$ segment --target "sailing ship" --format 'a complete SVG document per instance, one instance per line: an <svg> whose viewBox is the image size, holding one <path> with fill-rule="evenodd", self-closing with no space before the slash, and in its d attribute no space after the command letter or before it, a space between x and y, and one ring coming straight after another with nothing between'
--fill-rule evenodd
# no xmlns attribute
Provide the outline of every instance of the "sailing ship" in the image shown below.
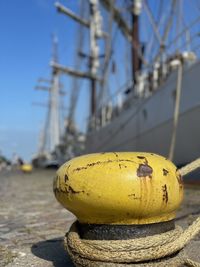
<svg viewBox="0 0 200 267"><path fill-rule="evenodd" d="M200 102L199 77L200 70L199 51L200 45L198 39L200 35L199 29L200 15L198 3L193 0L189 1L173 0L166 1L130 0L121 1L107 0L90 0L88 1L80 1L80 12L77 14L60 3L55 4L58 11L66 15L80 25L77 55L79 59L75 69L68 68L53 61L52 66L58 73L72 75L75 81L80 78L89 80L90 92L90 112L88 120L88 129L86 135L85 149L76 154L112 151L145 151L160 154L172 160L178 165L188 163L200 155L200 144L199 140L200 132L199 122ZM65 135L72 134L69 125L75 125L73 116L79 88L76 81L76 86L73 87L71 101L73 108L68 121L69 123ZM89 30L88 53L81 51L83 32ZM88 58L89 70L83 71L78 70L82 58ZM65 157L71 157L73 153L69 156L66 152ZM65 138L65 148L68 142Z"/></svg>

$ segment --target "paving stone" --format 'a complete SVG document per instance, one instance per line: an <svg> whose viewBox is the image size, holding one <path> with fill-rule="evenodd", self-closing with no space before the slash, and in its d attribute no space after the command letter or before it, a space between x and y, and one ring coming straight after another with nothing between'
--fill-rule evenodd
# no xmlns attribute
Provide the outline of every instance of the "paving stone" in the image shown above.
<svg viewBox="0 0 200 267"><path fill-rule="evenodd" d="M1 246L0 253L0 266L16 267L14 266L27 267L32 266L36 267L61 266L70 266L71 263L62 246L62 238L69 227L74 220L74 216L58 204L52 192L52 182L55 172L53 171L37 171L29 175L18 172L0 174L1 189L0 187L0 242Z"/></svg>
<svg viewBox="0 0 200 267"><path fill-rule="evenodd" d="M47 171L35 171L30 175L21 173L18 171L0 173L0 181L1 185L0 190L0 266L13 267L71 267L73 266L63 247L63 237L75 218L71 213L61 207L56 200L52 191L52 181L56 171ZM196 185L193 187L186 188L184 202L178 212L176 222L184 227L188 227L196 217L200 215L200 187ZM200 243L200 234L187 247L187 251L190 257L196 260L200 261L200 255L199 251Z"/></svg>

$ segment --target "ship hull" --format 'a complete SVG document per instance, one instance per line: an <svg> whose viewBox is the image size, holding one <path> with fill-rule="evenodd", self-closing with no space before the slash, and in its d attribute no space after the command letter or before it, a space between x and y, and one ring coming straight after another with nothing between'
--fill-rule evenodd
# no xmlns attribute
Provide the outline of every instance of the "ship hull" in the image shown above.
<svg viewBox="0 0 200 267"><path fill-rule="evenodd" d="M90 153L104 151L145 151L160 154L168 158L172 137L173 129L174 109L176 102L177 72L173 72L165 82L150 98L134 100L128 108L122 110L119 115L114 118L103 127L98 130L88 133L86 144L86 153ZM176 141L173 161L178 165L181 165L191 161L200 156L200 126L199 122L200 118L200 61L191 66L184 68L182 82L180 106L178 125L176 133Z"/></svg>

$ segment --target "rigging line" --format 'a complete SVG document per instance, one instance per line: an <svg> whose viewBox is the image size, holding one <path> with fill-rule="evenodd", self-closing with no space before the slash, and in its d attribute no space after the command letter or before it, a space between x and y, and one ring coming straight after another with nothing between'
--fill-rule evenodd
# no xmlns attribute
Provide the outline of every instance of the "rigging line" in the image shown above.
<svg viewBox="0 0 200 267"><path fill-rule="evenodd" d="M152 13L147 2L145 1L147 0L143 1L143 5L147 14L147 15L149 18L149 20L151 24L155 35L159 43L162 44L162 39L157 26L156 24Z"/></svg>
<svg viewBox="0 0 200 267"><path fill-rule="evenodd" d="M68 120L72 122L74 119L74 115L80 91L80 79L77 79L75 76L72 80L72 87L70 99L70 104L68 116ZM77 44L77 49L76 47L77 52L75 62L75 69L77 69L81 66L82 60L79 54L77 54L81 51L79 51L82 47L82 45L84 41L83 26L82 28L81 23L78 27L77 36L76 34ZM80 16L83 17L84 17L84 4L83 0L80 3Z"/></svg>
<svg viewBox="0 0 200 267"><path fill-rule="evenodd" d="M114 43L116 43L116 41L119 31L119 27L117 27L116 26L115 31L112 38L111 44L111 48L114 47ZM110 71L108 70L110 61L112 58L114 54L114 51L111 49L110 57L107 62L107 66L105 67L107 67L107 71ZM112 8L114 8L114 5L112 5ZM101 108L100 106L99 109ZM99 99L101 99L100 97ZM114 14L113 15L114 17Z"/></svg>
<svg viewBox="0 0 200 267"><path fill-rule="evenodd" d="M165 45L166 40L168 36L171 26L173 22L173 19L174 15L173 17L175 7L177 2L177 0L173 0L172 3L170 12L169 19L165 27L163 36L162 41L162 45L160 47L159 51L153 61L153 62L157 61L157 60L161 55L166 48Z"/></svg>
<svg viewBox="0 0 200 267"><path fill-rule="evenodd" d="M157 20L157 25L158 29L161 29L162 25L164 22L166 18L167 12L167 10L161 17L161 15L163 8L163 1L161 0L160 3L160 7L159 12L160 10L160 15L158 19ZM151 37L150 41L147 46L146 50L145 54L146 53L148 59L148 55L150 54L149 60L147 61L151 62L152 58L152 55L153 57L154 53L152 53L152 46L153 46L154 42L155 35L151 35ZM155 46L153 47L153 48L155 48Z"/></svg>
<svg viewBox="0 0 200 267"><path fill-rule="evenodd" d="M103 78L103 80L100 92L99 93L99 97L98 99L102 100L103 97L105 93L105 87L107 83L108 78L109 66L110 60L112 56L112 50L113 42L110 36L111 36L113 25L113 15L114 17L113 9L113 5L111 5L110 8L110 15L108 29L108 36L109 36L106 41L106 50L104 62L104 67L102 72ZM115 0L114 1L115 3ZM100 107L100 104L99 105Z"/></svg>
<svg viewBox="0 0 200 267"><path fill-rule="evenodd" d="M133 39L132 41L131 35L131 31L129 27L128 27L126 23L123 19L119 11L116 7L113 6L114 12L114 19L118 26L118 27L121 31L127 40L132 43L133 48L134 48L144 65L148 65L148 63L144 57L143 58L142 52L140 48L140 46L138 49L138 45ZM109 0L101 0L102 4L104 5L107 10L108 8L111 4Z"/></svg>
<svg viewBox="0 0 200 267"><path fill-rule="evenodd" d="M189 25L185 27L185 29L178 34L169 44L169 45L166 46L166 49L169 49L170 48L172 44L176 43L180 36L182 36L185 32L191 28L199 21L200 21L200 16L199 16L194 20L189 24Z"/></svg>
<svg viewBox="0 0 200 267"><path fill-rule="evenodd" d="M141 48L139 46L139 49L137 43L133 40L131 44L131 45L135 50L137 52L138 56L141 60L144 65L146 66L150 65L149 64L142 54Z"/></svg>
<svg viewBox="0 0 200 267"><path fill-rule="evenodd" d="M168 155L169 160L173 161L175 149L176 141L177 132L180 112L180 105L182 84L183 66L181 60L180 63L178 67L177 78L176 96L175 102L174 113L173 122L173 126L171 140L169 151L169 157Z"/></svg>
<svg viewBox="0 0 200 267"><path fill-rule="evenodd" d="M169 17L171 19L169 19L167 24L164 30L163 41L162 39L163 45L164 45L169 33L169 31L173 21L173 16L175 7L177 3L177 0L173 0L172 2L171 9Z"/></svg>
<svg viewBox="0 0 200 267"><path fill-rule="evenodd" d="M177 2L176 17L177 17L176 22L176 36L178 35L181 30L180 31L181 27L181 16L182 6L181 1L179 1ZM177 46L180 46L181 44L181 39L180 37L178 44L177 42ZM178 50L178 48L175 49Z"/></svg>
<svg viewBox="0 0 200 267"><path fill-rule="evenodd" d="M115 131L116 132L111 135L113 136L109 136L105 141L105 142L96 148L97 150L102 148L102 147L107 145L110 141L112 139L120 132L122 131L125 126L129 123L131 119L135 117L142 108L144 104L148 102L150 98L146 98L148 99L145 99L141 105L138 105L138 108L132 113L131 114L123 124L119 126L119 128Z"/></svg>
<svg viewBox="0 0 200 267"><path fill-rule="evenodd" d="M199 10L200 10L199 0L196 0L196 5Z"/></svg>
<svg viewBox="0 0 200 267"><path fill-rule="evenodd" d="M129 42L126 42L124 45L124 51L125 65L124 69L125 73L125 78L126 76L125 80L129 80L129 78L131 74L131 65L132 65L130 61L131 55L131 51ZM131 13L127 12L126 12L125 16L126 15L125 19L129 25L131 21L130 14ZM126 11L130 11L129 10L132 6L133 5L126 7ZM128 4L127 1L124 0L124 5L127 5Z"/></svg>
<svg viewBox="0 0 200 267"><path fill-rule="evenodd" d="M200 37L200 32L196 33L189 37L191 38L188 40L186 40L182 43L183 44L176 49L180 50L182 49L189 44L192 44L191 39L194 41L195 38L196 40L196 37Z"/></svg>
<svg viewBox="0 0 200 267"><path fill-rule="evenodd" d="M114 44L117 37L119 31L118 27L116 27L114 35L112 41L111 47L114 47ZM110 57L107 63L107 68L109 68L109 65L110 61L112 58L114 54L112 48L111 51Z"/></svg>
<svg viewBox="0 0 200 267"><path fill-rule="evenodd" d="M153 62L147 66L148 68L152 67L153 64L155 59L155 55L154 51L158 50L158 48L154 45L152 49L153 41L153 40L151 37L151 40L149 44L148 45L147 51L146 54L148 55L150 52L150 57L149 62ZM163 11L160 15L159 25L158 26L157 25L158 29L162 29L162 25L165 23L163 22L167 23L167 16L169 12L170 14L171 6L169 5L167 5L166 10L168 7L168 11L167 9L166 12L165 11L163 15ZM163 3L163 1L161 0L162 4L162 9L164 8ZM154 57L154 61L153 59Z"/></svg>
<svg viewBox="0 0 200 267"><path fill-rule="evenodd" d="M199 44L192 49L194 51L198 51L200 47L200 44Z"/></svg>
<svg viewBox="0 0 200 267"><path fill-rule="evenodd" d="M120 87L116 92L112 94L107 97L106 102L100 107L102 108L106 107L111 100L112 102L112 98L113 100L116 96L117 95L124 93L125 89L126 89L133 86L134 83L132 79L130 80L121 86ZM108 85L109 87L109 84Z"/></svg>
<svg viewBox="0 0 200 267"><path fill-rule="evenodd" d="M65 42L59 50L60 52L60 54L69 54L69 43L67 38L67 42ZM82 1L85 2L84 0L79 1L82 3L77 4L76 8L78 9L76 10L80 10L79 14L80 13L82 12L83 14L82 16L85 18L87 18L86 14L85 16L86 11L85 13L83 9L83 12L81 10L81 6L82 4L83 6Z"/></svg>
<svg viewBox="0 0 200 267"><path fill-rule="evenodd" d="M47 110L46 117L43 130L43 136L42 141L43 143L41 145L41 154L45 152L45 147L47 152L48 151L50 150L49 142L48 138L50 129L50 104L51 106L50 101L50 94L49 92L48 101L48 106Z"/></svg>
<svg viewBox="0 0 200 267"><path fill-rule="evenodd" d="M118 86L118 87L122 87L120 86L121 84L120 80L122 79L123 80L122 76L117 74L118 70L117 68L114 76L115 78L116 88L115 86L116 90L114 92L115 95L117 95L117 84ZM120 62L118 64L115 65L120 66L121 62L122 64L121 60L122 62L123 60L123 66L125 65L124 60L124 56L123 58L119 59L121 58L118 59ZM128 14L128 18L126 20L128 21L129 18L129 22L130 20L130 15L128 12L127 16ZM113 101L115 101L116 103L117 98L113 99ZM124 71L126 71L126 68L124 66ZM119 72L121 72L123 71L119 69ZM121 40L122 43L125 40ZM124 5L126 4L124 0ZM126 76L126 72L124 73ZM125 43L124 46L122 47L125 47ZM117 61L117 60L116 58L116 63ZM128 61L125 62L128 63ZM112 98L111 101L112 102Z"/></svg>
<svg viewBox="0 0 200 267"><path fill-rule="evenodd" d="M101 146L97 147L97 149L101 149L102 147L107 145L110 141L112 139L119 133L123 130L123 129L130 121L132 119L136 116L143 107L151 98L152 97L148 97L148 98L143 100L143 102L138 104L138 106L131 114L123 124L119 126L119 128L115 131L116 132L111 135L113 136L109 136ZM178 81L179 84L177 86L181 87L180 85L180 81ZM182 71L183 71L181 68L181 77L182 75ZM177 111L176 112L177 114ZM176 122L177 124L177 121Z"/></svg>
<svg viewBox="0 0 200 267"><path fill-rule="evenodd" d="M178 49L181 49L183 48L183 44L187 45L188 43L188 46L191 42L191 38L195 37L194 36L192 37L190 32L188 29L186 32L185 42L187 43L182 42L184 43L182 44L181 48L179 46ZM185 29L186 27L187 26L183 15L181 11L181 14L180 15L182 22L182 23ZM187 38L187 32L189 34L189 38ZM189 48L188 49L189 51Z"/></svg>
<svg viewBox="0 0 200 267"><path fill-rule="evenodd" d="M105 107L107 106L109 101L113 101L111 100L114 99L114 97L117 97L115 96L123 93L125 92L123 91L129 87L133 86L134 83L132 79L131 80L127 82L121 86L120 87L117 91L108 97L106 101L108 101L101 107Z"/></svg>
<svg viewBox="0 0 200 267"><path fill-rule="evenodd" d="M119 10L121 14L126 12L128 9L132 8L132 5L129 5L127 6L128 3L127 2L129 1L123 0L123 4L117 9ZM115 1L117 0L113 0Z"/></svg>
<svg viewBox="0 0 200 267"><path fill-rule="evenodd" d="M163 11L163 2L165 1L161 0L159 1L159 5L157 17L156 22L158 26L159 21L160 22Z"/></svg>
<svg viewBox="0 0 200 267"><path fill-rule="evenodd" d="M125 66L124 71L125 69L126 80L129 80L131 76L131 64L130 60L131 56L131 52L129 48L130 47L128 42L126 42L125 47Z"/></svg>

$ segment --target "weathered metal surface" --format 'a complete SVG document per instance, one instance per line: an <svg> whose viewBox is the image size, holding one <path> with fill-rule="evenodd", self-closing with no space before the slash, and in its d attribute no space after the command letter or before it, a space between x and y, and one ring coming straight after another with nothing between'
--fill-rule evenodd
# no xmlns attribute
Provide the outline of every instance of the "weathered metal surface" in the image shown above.
<svg viewBox="0 0 200 267"><path fill-rule="evenodd" d="M145 224L161 222L172 220L175 216L176 210L179 206L182 200L183 192L183 188L180 175L175 165L165 158L154 154L130 152L118 153L103 153L86 155L76 158L66 163L58 170L57 175L54 181L54 192L57 199L62 205L76 215L80 223L97 224Z"/></svg>
<svg viewBox="0 0 200 267"><path fill-rule="evenodd" d="M85 239L94 240L124 240L142 237L149 236L166 232L171 230L175 228L174 220L171 220L171 221L159 223L142 225L119 225L97 224L83 224L77 223L77 225L81 238Z"/></svg>

